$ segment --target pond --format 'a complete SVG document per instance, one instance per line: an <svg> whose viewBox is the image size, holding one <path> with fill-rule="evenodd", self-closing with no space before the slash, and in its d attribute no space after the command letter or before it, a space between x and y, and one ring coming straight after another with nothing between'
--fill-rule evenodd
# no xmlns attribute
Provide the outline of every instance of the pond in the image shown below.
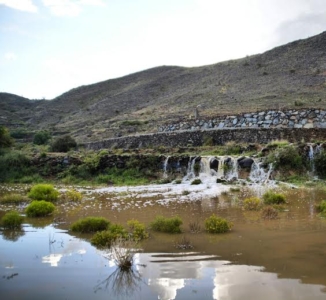
<svg viewBox="0 0 326 300"><path fill-rule="evenodd" d="M244 211L241 206L242 200L251 195L260 195L266 187L232 189L225 186L187 186L182 184L176 188L171 185L127 188L82 188L85 197L81 203L59 203L57 213L49 218L34 219L26 218L22 231L2 231L0 237L0 290L2 299L207 299L326 299L326 220L318 216L314 208L319 201L326 198L326 193L323 189L311 188L292 189L287 187L280 187L288 201L284 211L279 213L278 219L266 220L261 218L260 212ZM98 250L89 243L90 235L74 235L68 230L72 222L84 216L104 216L114 223L125 225L128 220L134 218L148 225L157 215L170 216L179 215L183 221L183 233L175 235L151 232L150 238L142 242L136 252L133 269L129 272L118 271L108 251ZM216 235L204 233L204 220L213 213L234 222L231 233ZM189 230L189 223L194 221L201 223L201 232L193 235ZM194 248L186 250L176 248L182 239L187 239ZM0 206L0 218L10 207ZM23 188L18 186L10 188L18 190ZM23 211L23 206L17 209Z"/></svg>

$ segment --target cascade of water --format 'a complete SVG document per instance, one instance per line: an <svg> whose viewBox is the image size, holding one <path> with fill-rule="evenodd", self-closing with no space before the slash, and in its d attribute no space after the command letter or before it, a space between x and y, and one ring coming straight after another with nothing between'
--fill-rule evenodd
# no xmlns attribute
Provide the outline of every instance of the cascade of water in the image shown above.
<svg viewBox="0 0 326 300"><path fill-rule="evenodd" d="M168 163L170 156L167 156L164 162L163 167L163 178L167 178L168 177L167 173L167 169Z"/></svg>
<svg viewBox="0 0 326 300"><path fill-rule="evenodd" d="M262 167L262 163L255 160L251 167L251 172L250 170L249 178L252 182L259 183L265 183L269 180L271 173L273 169L272 170L273 166L270 163L267 171Z"/></svg>
<svg viewBox="0 0 326 300"><path fill-rule="evenodd" d="M238 171L238 162L237 158L231 157L231 162L229 164L230 167L225 176L227 180L231 180L235 179L237 180L239 176Z"/></svg>
<svg viewBox="0 0 326 300"><path fill-rule="evenodd" d="M217 174L217 178L223 178L224 176L224 167L225 157L219 157L219 161L217 173L216 176Z"/></svg>
<svg viewBox="0 0 326 300"><path fill-rule="evenodd" d="M307 145L309 146L308 158L310 163L312 173L316 172L315 171L314 156L314 152L313 145L309 144L311 145Z"/></svg>
<svg viewBox="0 0 326 300"><path fill-rule="evenodd" d="M191 159L190 157L188 164L186 177L185 175L184 180L189 180L195 177L195 172L194 168L196 160L197 157L192 157Z"/></svg>
<svg viewBox="0 0 326 300"><path fill-rule="evenodd" d="M214 176L216 175L216 171L210 168L210 166L211 160L215 157L210 156L208 157L201 157L201 161L200 164L201 168L200 169L200 173L205 174L209 176Z"/></svg>

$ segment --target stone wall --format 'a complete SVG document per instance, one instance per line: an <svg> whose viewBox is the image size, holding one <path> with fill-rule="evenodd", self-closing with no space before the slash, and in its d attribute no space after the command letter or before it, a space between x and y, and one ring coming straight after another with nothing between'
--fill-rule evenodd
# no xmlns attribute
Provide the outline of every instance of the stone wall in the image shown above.
<svg viewBox="0 0 326 300"><path fill-rule="evenodd" d="M229 116L221 116L208 119L184 120L177 123L163 125L158 128L158 132L167 132L185 130L214 129L237 128L326 128L326 111L317 109L304 109L300 110L293 110L281 111L275 110L263 111L252 113L247 113Z"/></svg>
<svg viewBox="0 0 326 300"><path fill-rule="evenodd" d="M201 146L208 142L214 145L222 145L228 142L233 141L240 143L255 143L266 144L274 140L284 139L290 142L307 142L326 141L326 129L320 128L229 128L225 129L191 130L166 132L144 135L129 136L109 139L97 142L87 143L83 145L85 148L94 150L105 149L120 148L127 149L161 147L182 147Z"/></svg>

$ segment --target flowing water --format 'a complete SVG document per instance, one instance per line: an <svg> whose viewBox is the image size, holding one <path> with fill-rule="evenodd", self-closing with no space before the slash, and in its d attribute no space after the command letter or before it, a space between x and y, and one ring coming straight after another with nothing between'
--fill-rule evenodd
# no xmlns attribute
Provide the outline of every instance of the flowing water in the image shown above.
<svg viewBox="0 0 326 300"><path fill-rule="evenodd" d="M58 210L55 215L48 218L32 219L26 218L22 231L0 231L0 293L2 299L209 299L326 299L326 220L318 216L314 208L317 203L326 198L325 190L316 188L292 189L282 186L278 188L286 195L288 203L277 220L263 220L260 212L242 210L242 202L244 198L262 193L269 186L243 187L239 190L208 181L194 187L188 183L136 187L80 188L84 194L82 203L57 203ZM151 232L149 239L142 242L135 254L134 268L129 272L118 271L107 251L96 250L89 242L90 235L75 235L67 231L73 222L84 216L106 216L111 222L125 225L127 221L134 218L148 225L157 215L170 216L179 215L183 221L183 234L175 235ZM233 222L232 232L216 235L204 233L204 221L212 212ZM184 237L194 248L185 251L175 248ZM201 233L191 234L188 225L194 222L201 224ZM0 217L14 206L0 206ZM23 213L24 206L14 207ZM9 187L19 191L20 187Z"/></svg>

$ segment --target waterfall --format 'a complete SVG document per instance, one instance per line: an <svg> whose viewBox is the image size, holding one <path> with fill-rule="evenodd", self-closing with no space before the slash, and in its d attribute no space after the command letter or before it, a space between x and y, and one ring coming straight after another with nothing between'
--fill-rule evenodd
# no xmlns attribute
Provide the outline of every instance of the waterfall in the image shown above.
<svg viewBox="0 0 326 300"><path fill-rule="evenodd" d="M223 178L224 176L224 167L225 157L219 157L219 161L217 173L216 176L217 174L217 178Z"/></svg>
<svg viewBox="0 0 326 300"><path fill-rule="evenodd" d="M226 180L232 180L236 179L237 180L239 176L238 169L238 162L237 158L233 157L231 157L231 162L227 165L229 165L229 168L226 174Z"/></svg>
<svg viewBox="0 0 326 300"><path fill-rule="evenodd" d="M195 177L195 172L194 168L197 157L192 157L194 158L190 158L188 164L186 177L185 175L184 180L189 180Z"/></svg>
<svg viewBox="0 0 326 300"><path fill-rule="evenodd" d="M167 173L167 169L168 163L170 156L167 156L164 162L163 167L163 178L167 178L168 177Z"/></svg>
<svg viewBox="0 0 326 300"><path fill-rule="evenodd" d="M210 168L210 164L212 159L215 158L212 156L208 156L210 157L201 157L200 165L201 167L199 172L210 176L214 176L216 175L216 171Z"/></svg>
<svg viewBox="0 0 326 300"><path fill-rule="evenodd" d="M271 173L273 169L272 163L270 163L267 172L262 166L262 162L257 162L255 159L254 162L252 165L251 170L249 175L249 179L253 182L258 183L265 183L269 180Z"/></svg>

